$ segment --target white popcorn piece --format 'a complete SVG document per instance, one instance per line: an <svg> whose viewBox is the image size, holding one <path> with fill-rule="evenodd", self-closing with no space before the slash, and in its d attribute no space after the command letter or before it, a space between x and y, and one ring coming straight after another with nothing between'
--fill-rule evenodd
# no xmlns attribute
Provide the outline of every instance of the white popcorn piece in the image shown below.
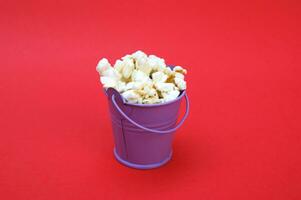
<svg viewBox="0 0 301 200"><path fill-rule="evenodd" d="M149 59L148 57L147 64L152 70L156 70L157 72L157 61L153 59Z"/></svg>
<svg viewBox="0 0 301 200"><path fill-rule="evenodd" d="M150 55L148 58L148 63L151 68L156 71L164 71L166 67L166 65L164 59L158 57L154 55Z"/></svg>
<svg viewBox="0 0 301 200"><path fill-rule="evenodd" d="M114 79L110 77L105 76L101 76L103 77L100 77L100 80L104 87L104 88L108 88L112 87L110 88L115 88L116 84L117 86L117 81Z"/></svg>
<svg viewBox="0 0 301 200"><path fill-rule="evenodd" d="M151 81L149 77L144 73L143 72L138 70L134 70L131 77L132 79L132 81L137 82L142 82L144 83L149 82Z"/></svg>
<svg viewBox="0 0 301 200"><path fill-rule="evenodd" d="M145 73L145 74L149 76L150 72L152 71L152 67L149 65L148 64L148 58L146 54L141 51L138 51L132 54L132 58L135 60L136 68L136 69L141 71Z"/></svg>
<svg viewBox="0 0 301 200"><path fill-rule="evenodd" d="M152 75L152 78L154 82L165 82L167 80L168 76L164 73L161 71L156 71L158 72L154 72Z"/></svg>
<svg viewBox="0 0 301 200"><path fill-rule="evenodd" d="M116 80L119 80L121 77L120 73L115 70L115 69L111 67L102 72L102 76L109 77Z"/></svg>
<svg viewBox="0 0 301 200"><path fill-rule="evenodd" d="M111 65L106 58L104 58L100 60L96 68L96 69L99 73L102 76L111 77L112 79L116 79L116 80L120 79L121 76L120 75Z"/></svg>
<svg viewBox="0 0 301 200"><path fill-rule="evenodd" d="M153 84L146 84L143 89L144 93L145 91L145 96L148 97L158 96L156 89L153 87Z"/></svg>
<svg viewBox="0 0 301 200"><path fill-rule="evenodd" d="M180 66L175 66L173 69L174 72L178 72L183 74L187 74L187 70L186 70Z"/></svg>
<svg viewBox="0 0 301 200"><path fill-rule="evenodd" d="M144 82L129 82L128 84L127 82L125 89L128 90L138 90L142 89L145 84Z"/></svg>
<svg viewBox="0 0 301 200"><path fill-rule="evenodd" d="M124 65L123 61L119 60L116 60L115 64L114 65L114 69L120 73L122 73L122 68L123 70Z"/></svg>
<svg viewBox="0 0 301 200"><path fill-rule="evenodd" d="M157 98L159 97L157 92L155 88L154 88L152 83L148 82L149 83L145 83L143 88L136 90L139 95L144 99L151 98Z"/></svg>
<svg viewBox="0 0 301 200"><path fill-rule="evenodd" d="M175 99L179 96L180 92L177 90L173 90L171 91L162 93L162 95L164 98L165 102L167 102Z"/></svg>
<svg viewBox="0 0 301 200"><path fill-rule="evenodd" d="M160 91L161 92L169 92L175 89L175 85L172 83L166 83L158 82L154 84L156 89Z"/></svg>
<svg viewBox="0 0 301 200"><path fill-rule="evenodd" d="M154 60L158 63L164 64L166 67L165 63L165 60L162 58L160 58L154 55L149 55L149 57L147 58Z"/></svg>
<svg viewBox="0 0 301 200"><path fill-rule="evenodd" d="M135 66L132 59L125 59L123 62L124 65L122 69L122 73L123 77L127 79L128 78L130 77L135 67Z"/></svg>
<svg viewBox="0 0 301 200"><path fill-rule="evenodd" d="M126 89L126 83L121 81L118 81L115 87L116 90L121 93L125 91Z"/></svg>
<svg viewBox="0 0 301 200"><path fill-rule="evenodd" d="M137 51L131 55L131 57L137 60L139 60L141 58L147 58L147 55L143 52L140 50Z"/></svg>
<svg viewBox="0 0 301 200"><path fill-rule="evenodd" d="M179 78L184 80L184 75L182 73L176 72L175 72L174 76L176 77L174 78Z"/></svg>
<svg viewBox="0 0 301 200"><path fill-rule="evenodd" d="M121 94L123 98L125 98L127 102L134 103L142 102L142 99L140 95L135 92L135 90L128 90L126 91Z"/></svg>
<svg viewBox="0 0 301 200"><path fill-rule="evenodd" d="M148 64L148 62L147 58L141 58L137 60L136 61L136 65L137 69L143 72L148 76L149 76L149 75L153 69L151 65Z"/></svg>
<svg viewBox="0 0 301 200"><path fill-rule="evenodd" d="M174 78L175 83L180 90L185 90L186 88L186 82L181 78L176 78L178 77Z"/></svg>
<svg viewBox="0 0 301 200"><path fill-rule="evenodd" d="M99 73L101 76L103 72L110 68L111 68L111 66L107 59L106 58L102 58L98 63L96 69Z"/></svg>

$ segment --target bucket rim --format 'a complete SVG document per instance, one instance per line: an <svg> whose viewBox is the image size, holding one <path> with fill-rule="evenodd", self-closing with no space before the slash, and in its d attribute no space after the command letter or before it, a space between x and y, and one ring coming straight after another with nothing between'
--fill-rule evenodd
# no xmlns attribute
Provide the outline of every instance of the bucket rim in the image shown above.
<svg viewBox="0 0 301 200"><path fill-rule="evenodd" d="M155 107L168 105L180 100L185 95L186 91L187 90L183 90L177 98L173 100L162 103L150 104L144 104L134 103L126 102L124 98L121 95L124 104L128 106L143 107Z"/></svg>
<svg viewBox="0 0 301 200"><path fill-rule="evenodd" d="M147 108L151 107L155 107L168 105L180 100L185 95L186 91L187 90L182 90L180 94L176 99L166 102L162 103L150 104L144 104L134 103L126 102L126 100L121 96L123 95L120 95L123 103L124 104L128 106L141 107L147 107ZM106 89L104 89L104 92L106 96L107 94Z"/></svg>

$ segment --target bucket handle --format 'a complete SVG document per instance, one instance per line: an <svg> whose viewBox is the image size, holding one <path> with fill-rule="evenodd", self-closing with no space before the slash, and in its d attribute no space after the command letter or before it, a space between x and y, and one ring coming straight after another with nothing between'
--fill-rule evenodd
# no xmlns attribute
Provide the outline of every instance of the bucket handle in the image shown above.
<svg viewBox="0 0 301 200"><path fill-rule="evenodd" d="M113 93L112 98L113 105L117 108L117 109L122 116L136 126L146 131L152 132L155 133L161 133L159 134L170 133L176 131L177 129L181 127L187 117L189 113L190 107L189 100L187 94L185 93L186 106L186 110L184 115L180 122L173 128L168 130L157 130L148 128L143 126L139 124L133 120L123 112L119 106L117 104L115 100L115 96Z"/></svg>

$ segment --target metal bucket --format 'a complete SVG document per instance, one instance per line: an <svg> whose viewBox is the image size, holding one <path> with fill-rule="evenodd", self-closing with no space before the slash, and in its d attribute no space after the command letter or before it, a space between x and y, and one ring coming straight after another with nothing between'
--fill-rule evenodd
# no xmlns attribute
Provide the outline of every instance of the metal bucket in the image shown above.
<svg viewBox="0 0 301 200"><path fill-rule="evenodd" d="M189 101L186 92L182 91L178 98L169 102L158 104L134 104L126 103L122 97L115 89L109 88L106 92L108 99L115 144L114 155L119 162L129 167L140 169L149 169L158 167L165 164L171 159L172 153L172 144L174 133L183 123L187 117L189 112ZM186 100L186 111L180 122L176 126L181 101L184 96Z"/></svg>

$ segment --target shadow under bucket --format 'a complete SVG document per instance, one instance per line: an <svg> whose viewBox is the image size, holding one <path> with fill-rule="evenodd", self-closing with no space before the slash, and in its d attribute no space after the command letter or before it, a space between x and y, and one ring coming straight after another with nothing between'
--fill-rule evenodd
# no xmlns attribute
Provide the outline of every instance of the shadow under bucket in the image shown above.
<svg viewBox="0 0 301 200"><path fill-rule="evenodd" d="M187 117L189 112L189 101L186 92L182 91L178 98L169 102L158 104L136 104L126 103L120 94L115 89L109 88L106 92L108 99L114 137L115 146L114 151L114 155L119 162L129 167L140 169L149 169L158 167L165 164L171 159L172 153L172 144L174 133L183 123ZM180 122L176 126L181 101L184 96L186 100L186 111Z"/></svg>

